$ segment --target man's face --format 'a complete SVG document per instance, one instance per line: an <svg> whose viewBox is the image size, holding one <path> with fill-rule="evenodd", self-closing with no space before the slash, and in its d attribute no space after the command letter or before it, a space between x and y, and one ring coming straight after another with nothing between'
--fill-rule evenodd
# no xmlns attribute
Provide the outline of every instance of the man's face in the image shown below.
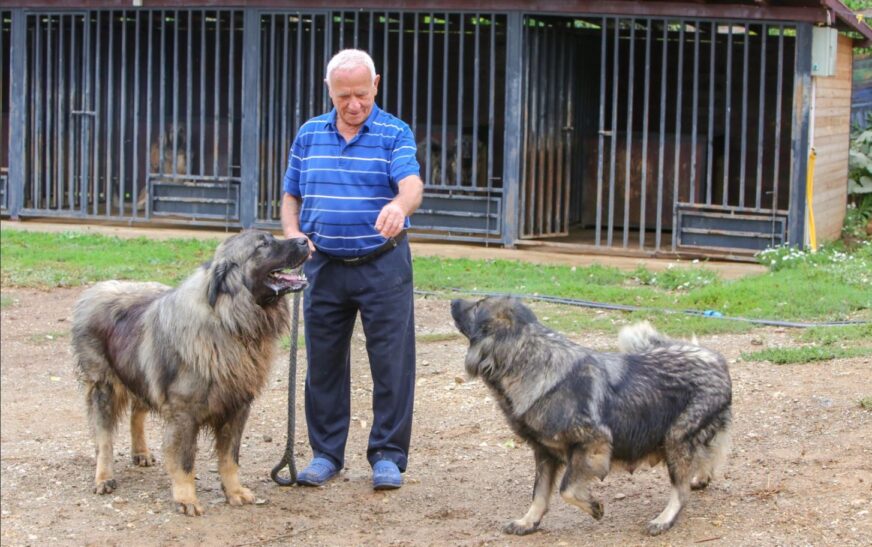
<svg viewBox="0 0 872 547"><path fill-rule="evenodd" d="M361 66L351 69L337 69L332 72L329 83L329 93L338 115L343 123L355 129L363 124L371 112L377 92L377 86L380 78L377 74L374 80L371 80L370 71L365 67Z"/></svg>

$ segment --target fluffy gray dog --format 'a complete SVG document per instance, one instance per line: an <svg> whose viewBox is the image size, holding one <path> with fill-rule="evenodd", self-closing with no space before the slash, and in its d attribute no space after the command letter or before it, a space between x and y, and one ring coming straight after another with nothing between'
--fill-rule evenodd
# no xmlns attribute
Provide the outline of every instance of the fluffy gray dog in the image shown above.
<svg viewBox="0 0 872 547"><path fill-rule="evenodd" d="M501 297L476 301L453 300L451 310L457 328L470 340L464 368L472 377L480 377L495 395L512 429L533 448L536 468L533 502L525 516L506 525L504 532L521 535L535 531L548 508L550 495L561 468L566 467L559 487L562 499L601 520L604 508L589 492L589 482L595 478L603 479L617 463L631 471L640 464L666 462L674 491L665 509L647 525L649 534L657 535L671 528L693 489L705 488L728 452L731 417L731 379L724 359L718 353L691 343L666 339L645 322L625 329L619 334L620 353L602 353L578 345L540 324L532 311L516 299Z"/></svg>
<svg viewBox="0 0 872 547"><path fill-rule="evenodd" d="M121 416L131 408L132 462L143 467L155 464L144 436L144 421L149 410L161 416L166 424L162 456L172 481L173 498L179 511L192 516L204 513L195 493L194 464L198 433L202 427L213 431L221 481L228 503L238 505L254 502L253 493L239 483L238 470L240 441L251 403L265 384L279 337L288 331L288 306L282 295L302 289L306 283L296 270L309 255L306 239L277 240L267 232L245 231L220 243L211 262L203 265L175 289L160 284L113 281L99 283L84 292L75 306L72 330L72 347L97 448L95 493L109 494L117 487L112 468L114 431Z"/></svg>

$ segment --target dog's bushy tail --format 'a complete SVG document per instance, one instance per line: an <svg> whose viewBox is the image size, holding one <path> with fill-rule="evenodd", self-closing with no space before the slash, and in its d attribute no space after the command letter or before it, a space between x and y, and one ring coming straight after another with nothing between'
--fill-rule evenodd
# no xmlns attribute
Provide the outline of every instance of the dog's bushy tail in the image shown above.
<svg viewBox="0 0 872 547"><path fill-rule="evenodd" d="M651 349L669 344L670 340L661 334L647 321L643 321L632 325L627 326L621 329L618 338L618 347L621 352L626 353L639 353Z"/></svg>

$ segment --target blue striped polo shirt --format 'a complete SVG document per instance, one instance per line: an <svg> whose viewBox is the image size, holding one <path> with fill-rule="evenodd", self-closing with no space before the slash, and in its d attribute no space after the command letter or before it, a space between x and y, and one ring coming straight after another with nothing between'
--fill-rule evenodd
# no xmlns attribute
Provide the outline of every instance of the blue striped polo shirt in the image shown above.
<svg viewBox="0 0 872 547"><path fill-rule="evenodd" d="M419 175L420 169L416 157L416 147L413 134L407 124L373 105L372 111L354 138L348 143L336 128L336 109L311 119L301 126L291 147L283 186L284 192L303 199L300 214L300 228L312 241L318 250L335 256L352 257L368 254L385 242L374 226L381 209L397 196L399 181L410 175ZM408 217L405 228L409 227Z"/></svg>

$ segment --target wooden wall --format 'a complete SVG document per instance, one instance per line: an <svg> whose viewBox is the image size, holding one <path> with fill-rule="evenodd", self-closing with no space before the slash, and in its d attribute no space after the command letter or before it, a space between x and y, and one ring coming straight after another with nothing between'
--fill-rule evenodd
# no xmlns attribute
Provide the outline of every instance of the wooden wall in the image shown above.
<svg viewBox="0 0 872 547"><path fill-rule="evenodd" d="M816 156L813 205L818 242L833 240L840 236L847 200L847 180L849 153L853 54L852 41L848 36L839 35L836 74L832 77L817 77L815 81L814 144Z"/></svg>

